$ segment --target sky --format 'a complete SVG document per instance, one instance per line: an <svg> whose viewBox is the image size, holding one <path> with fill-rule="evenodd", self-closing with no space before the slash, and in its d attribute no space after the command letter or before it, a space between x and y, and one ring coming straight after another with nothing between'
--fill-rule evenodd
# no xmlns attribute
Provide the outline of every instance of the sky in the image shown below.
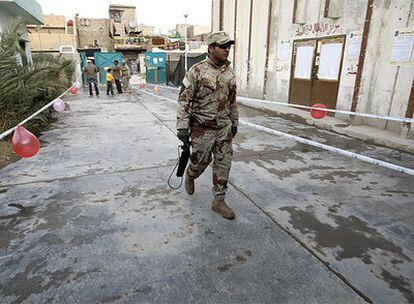
<svg viewBox="0 0 414 304"><path fill-rule="evenodd" d="M135 5L137 9L137 22L156 27L157 29L161 29L163 33L171 29L175 29L175 24L184 23L184 14L188 12L187 24L207 25L211 25L211 0L71 0L67 1L51 0L35 0L42 6L43 14L47 14L64 15L68 18L72 18L77 13L84 18L108 18L108 10L109 4L114 4Z"/></svg>

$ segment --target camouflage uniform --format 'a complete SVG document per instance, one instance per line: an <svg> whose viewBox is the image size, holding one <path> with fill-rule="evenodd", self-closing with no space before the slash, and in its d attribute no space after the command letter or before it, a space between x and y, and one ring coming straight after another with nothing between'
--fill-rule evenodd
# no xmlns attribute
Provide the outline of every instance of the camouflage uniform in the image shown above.
<svg viewBox="0 0 414 304"><path fill-rule="evenodd" d="M130 83L131 73L129 68L125 61L124 63L123 61L122 74L122 84L125 91L130 92L131 92L131 88L132 90Z"/></svg>
<svg viewBox="0 0 414 304"><path fill-rule="evenodd" d="M190 127L192 152L187 173L191 178L195 179L201 175L210 163L214 153L213 170L213 192L216 198L223 199L226 193L233 151L232 146L232 136L231 127L238 127L238 113L236 101L236 91L235 76L228 60L223 66L218 66L208 58L203 61L194 65L188 72L183 81L183 86L178 99L177 120L177 129L185 129Z"/></svg>

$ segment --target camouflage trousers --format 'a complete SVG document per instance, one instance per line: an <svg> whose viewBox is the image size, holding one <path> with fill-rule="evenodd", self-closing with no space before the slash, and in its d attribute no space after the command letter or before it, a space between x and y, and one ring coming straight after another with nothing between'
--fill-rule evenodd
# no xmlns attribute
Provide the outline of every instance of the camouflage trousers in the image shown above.
<svg viewBox="0 0 414 304"><path fill-rule="evenodd" d="M190 158L190 164L187 170L189 176L194 179L198 178L206 169L212 160L212 155L214 155L213 168L212 167L213 179L213 186L212 191L216 198L224 199L227 189L227 185L230 171L233 152L232 145L232 137L231 126L230 124L224 127L214 129L196 125L191 127L191 140L192 152Z"/></svg>
<svg viewBox="0 0 414 304"><path fill-rule="evenodd" d="M124 90L128 92L131 91L130 79L127 77L123 77L122 79L122 83Z"/></svg>

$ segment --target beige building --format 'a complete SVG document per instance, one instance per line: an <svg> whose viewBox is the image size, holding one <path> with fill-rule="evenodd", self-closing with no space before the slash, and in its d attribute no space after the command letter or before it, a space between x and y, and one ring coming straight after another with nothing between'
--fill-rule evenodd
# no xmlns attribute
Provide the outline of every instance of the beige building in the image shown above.
<svg viewBox="0 0 414 304"><path fill-rule="evenodd" d="M212 32L211 31L211 26L197 25L192 25L191 33L191 37L198 36Z"/></svg>
<svg viewBox="0 0 414 304"><path fill-rule="evenodd" d="M186 26L185 24L177 24L176 27L176 32L182 37L186 36L185 35L185 28L186 30L185 26ZM190 29L191 25L187 24L187 35L189 37L190 32L189 31L189 27Z"/></svg>
<svg viewBox="0 0 414 304"><path fill-rule="evenodd" d="M123 5L111 4L109 7L109 14L111 26L111 32L113 36L125 36L135 32L137 32L137 20L136 7L134 6Z"/></svg>
<svg viewBox="0 0 414 304"><path fill-rule="evenodd" d="M137 27L137 31L142 33L141 34L141 35L147 37L154 36L155 34L155 27L153 26L147 26L143 24L139 24Z"/></svg>
<svg viewBox="0 0 414 304"><path fill-rule="evenodd" d="M113 40L110 35L110 19L106 18L97 19L93 18L82 18L76 15L76 24L78 33L78 42L79 48L101 48L101 50L114 51L114 44Z"/></svg>
<svg viewBox="0 0 414 304"><path fill-rule="evenodd" d="M211 32L211 28L210 26L196 25L187 24L187 37L189 38L193 38L194 36L198 36ZM185 24L177 24L176 27L176 32L178 32L182 38L183 37L185 36Z"/></svg>
<svg viewBox="0 0 414 304"><path fill-rule="evenodd" d="M132 62L136 62L138 59L138 55L146 51L150 42L145 38L141 31L151 32L152 31L151 27L146 27L142 25L137 26L136 8L135 6L125 5L119 5L113 4L109 6L110 29L111 34L114 39L114 50L122 53L124 58Z"/></svg>
<svg viewBox="0 0 414 304"><path fill-rule="evenodd" d="M76 36L74 33L74 26L73 21L66 21L65 16L57 15L44 15L44 25L29 25L27 26L30 45L32 52L58 52L62 46L69 46L73 49L77 49L77 41Z"/></svg>
<svg viewBox="0 0 414 304"><path fill-rule="evenodd" d="M231 59L234 63L240 95L306 105L324 102L329 108L396 117L412 117L414 109L414 68L413 55L414 35L413 2L404 0L316 0L312 1L306 0L283 1L279 0L213 0L212 13L212 30L226 30L237 41L231 55ZM412 128L402 123L378 119L355 119L354 124L365 124L400 133L404 136L414 136ZM338 115L337 117L348 120L350 116Z"/></svg>

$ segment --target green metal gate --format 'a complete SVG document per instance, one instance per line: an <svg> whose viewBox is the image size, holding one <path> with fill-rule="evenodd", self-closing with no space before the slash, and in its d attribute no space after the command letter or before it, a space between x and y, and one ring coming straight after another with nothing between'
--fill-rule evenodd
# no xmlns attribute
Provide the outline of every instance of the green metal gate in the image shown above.
<svg viewBox="0 0 414 304"><path fill-rule="evenodd" d="M148 83L159 84L167 84L167 67L166 52L158 52L154 53L150 52L145 52L146 72L146 80Z"/></svg>
<svg viewBox="0 0 414 304"><path fill-rule="evenodd" d="M95 65L99 70L99 82L102 84L106 84L106 70L105 68L114 66L114 60L118 60L120 67L122 64L122 54L118 52L103 53L101 52L95 52L94 55Z"/></svg>

